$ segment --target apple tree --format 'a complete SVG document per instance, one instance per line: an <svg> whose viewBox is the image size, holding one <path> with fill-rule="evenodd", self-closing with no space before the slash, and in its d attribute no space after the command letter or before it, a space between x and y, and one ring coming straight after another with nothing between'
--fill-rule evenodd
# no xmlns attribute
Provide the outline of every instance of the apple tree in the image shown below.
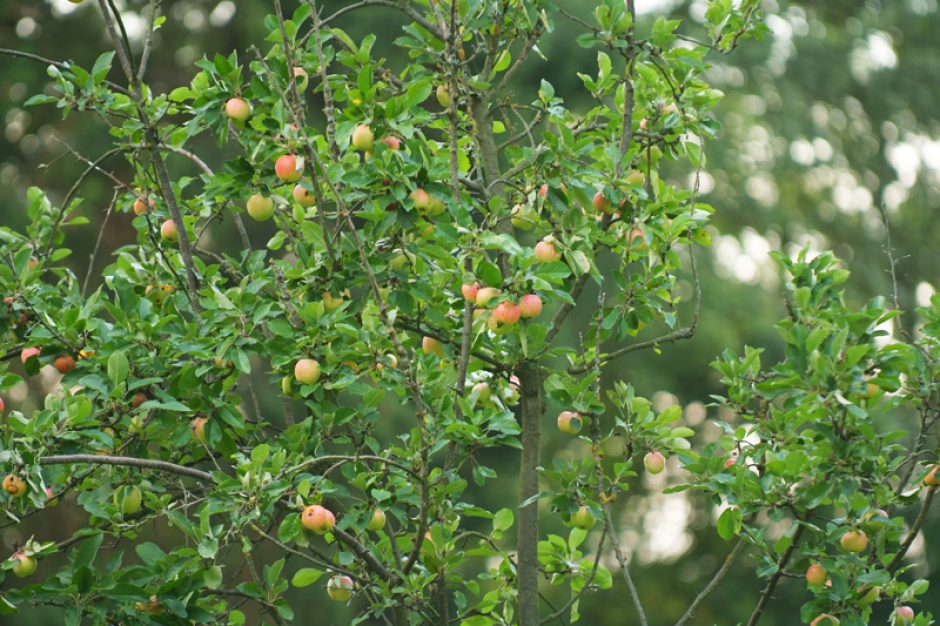
<svg viewBox="0 0 940 626"><path fill-rule="evenodd" d="M671 491L688 490L710 511L729 552L676 625L686 624L731 568L750 568L764 581L747 624L757 624L781 582L806 576L807 596L798 618L809 624L867 625L874 607L886 607L895 623L932 623L910 607L927 586L909 574L907 556L934 496L940 303L914 313L922 328L916 336L889 337L883 327L902 312L880 299L852 308L841 291L849 275L830 254L779 256L789 314L777 327L787 355L779 364L762 363L760 349L728 350L713 363L728 391L712 401L739 418L711 442L684 423L679 406L659 410L616 372L619 357L642 350L655 353L694 334L700 319L695 250L711 243L710 206L698 200L698 181L721 95L704 80L710 60L763 33L756 0L709 0L702 29L660 16L638 21L633 0L597 0L586 18L553 1L365 0L339 7L310 0L294 8L273 0L264 43L199 61L193 80L160 94L147 80L153 32L165 26L158 1L147 5L148 36L142 50L130 46L122 17L109 0L95 0L110 46L91 67L38 57L56 88L29 101L107 122L106 148L93 157L74 154L87 168L62 200L31 188L27 231L0 228L3 354L0 392L29 381L43 400L29 413L9 402L0 440L6 521L29 537L3 565L3 574L25 578L0 594L0 612L27 612L39 604L62 607L65 624L305 623L292 589L309 587L356 610L354 623L533 626L560 618L578 621L581 601L600 588L625 587L623 611L649 624L618 515L642 472L681 474ZM596 50L596 66L578 74L594 105L573 111L545 79L531 85L517 80L561 20L582 30L573 45ZM114 184L86 272L70 262L69 229L81 224L81 184L93 175ZM30 518L55 505L80 511L88 523L66 538L30 536ZM402 31L353 38L340 25L362 10L395 13L407 19ZM101 235L110 220L131 215L137 242L108 250ZM543 459L540 432L558 427L579 454ZM515 479L516 496L494 506L485 490ZM496 475L493 458L518 455L517 475ZM893 415L917 416L910 431L896 428ZM395 51L387 59L377 52L378 35Z"/></svg>

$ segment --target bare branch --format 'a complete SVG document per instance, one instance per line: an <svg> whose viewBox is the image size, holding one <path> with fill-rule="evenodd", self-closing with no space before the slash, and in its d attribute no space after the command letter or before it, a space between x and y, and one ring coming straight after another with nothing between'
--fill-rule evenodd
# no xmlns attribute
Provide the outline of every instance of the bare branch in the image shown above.
<svg viewBox="0 0 940 626"><path fill-rule="evenodd" d="M132 457L91 454L71 454L69 455L52 455L39 458L40 465L83 464L108 465L119 466L130 466L169 472L209 482L214 482L212 475L207 472L193 468L159 460L144 459Z"/></svg>

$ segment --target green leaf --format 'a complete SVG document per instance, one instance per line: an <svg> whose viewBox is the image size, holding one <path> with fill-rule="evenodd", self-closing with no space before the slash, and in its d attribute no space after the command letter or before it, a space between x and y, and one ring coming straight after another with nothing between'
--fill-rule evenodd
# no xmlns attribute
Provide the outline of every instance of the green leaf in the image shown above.
<svg viewBox="0 0 940 626"><path fill-rule="evenodd" d="M112 353L108 360L107 367L109 377L114 387L117 387L126 380L129 370L129 366L127 356L121 349Z"/></svg>
<svg viewBox="0 0 940 626"><path fill-rule="evenodd" d="M502 532L512 527L514 520L514 518L512 510L508 508L503 508L497 512L493 519L493 527L495 532Z"/></svg>
<svg viewBox="0 0 940 626"><path fill-rule="evenodd" d="M717 528L719 536L726 540L735 536L740 532L742 524L742 515L739 509L731 507L724 510L720 516L717 524Z"/></svg>
<svg viewBox="0 0 940 626"><path fill-rule="evenodd" d="M324 572L320 570L312 568L302 568L296 572L292 578L291 583L294 587L302 588L311 585L323 576Z"/></svg>

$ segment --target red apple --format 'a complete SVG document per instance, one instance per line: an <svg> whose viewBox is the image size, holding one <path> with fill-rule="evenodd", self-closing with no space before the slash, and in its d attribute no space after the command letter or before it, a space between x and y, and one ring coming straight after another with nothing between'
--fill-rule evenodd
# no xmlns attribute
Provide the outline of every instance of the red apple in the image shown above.
<svg viewBox="0 0 940 626"><path fill-rule="evenodd" d="M2 414L5 409L5 405L3 400L4 399L0 398L0 414Z"/></svg>
<svg viewBox="0 0 940 626"><path fill-rule="evenodd" d="M538 193L538 195L542 198L546 198L548 194L549 188L548 184L547 183L543 183L540 187Z"/></svg>
<svg viewBox="0 0 940 626"><path fill-rule="evenodd" d="M297 381L304 385L311 385L317 382L321 373L321 369L319 364L316 360L308 358L297 360L294 370L294 376Z"/></svg>
<svg viewBox="0 0 940 626"><path fill-rule="evenodd" d="M359 124L354 130L352 134L351 143L356 150L363 151L368 151L372 150L374 143L374 135L370 127L364 124Z"/></svg>
<svg viewBox="0 0 940 626"><path fill-rule="evenodd" d="M310 505L305 508L301 515L301 524L306 529L322 535L331 530L335 524L335 516L330 510L320 505Z"/></svg>
<svg viewBox="0 0 940 626"><path fill-rule="evenodd" d="M415 207L421 214L429 211L432 204L432 199L429 193L422 188L418 188L410 195Z"/></svg>
<svg viewBox="0 0 940 626"><path fill-rule="evenodd" d="M75 359L69 355L61 355L55 359L54 366L60 373L65 374L71 371L75 366Z"/></svg>
<svg viewBox="0 0 940 626"><path fill-rule="evenodd" d="M27 360L34 357L38 358L41 352L41 348L35 347L26 347L21 352L21 361L24 365L27 361Z"/></svg>
<svg viewBox="0 0 940 626"><path fill-rule="evenodd" d="M401 142L399 138L394 136L384 136L381 140L389 149L394 150L400 150Z"/></svg>
<svg viewBox="0 0 940 626"><path fill-rule="evenodd" d="M868 538L865 532L861 530L849 530L843 534L840 540L840 544L843 550L847 552L858 553L862 552L867 548L868 542Z"/></svg>
<svg viewBox="0 0 940 626"><path fill-rule="evenodd" d="M493 318L499 324L511 325L517 323L521 316L521 310L518 304L509 301L503 301L496 306L493 312Z"/></svg>
<svg viewBox="0 0 940 626"><path fill-rule="evenodd" d="M205 427L208 421L208 419L204 417L196 417L191 422L192 438L198 442L205 443L206 441Z"/></svg>
<svg viewBox="0 0 940 626"><path fill-rule="evenodd" d="M608 212L611 207L611 203L605 196L602 191L598 191L594 196L592 201L592 205L597 211L604 212Z"/></svg>
<svg viewBox="0 0 940 626"><path fill-rule="evenodd" d="M912 623L915 615L914 611L910 606L902 605L895 610L895 623L899 625Z"/></svg>
<svg viewBox="0 0 940 626"><path fill-rule="evenodd" d="M295 201L302 207L306 208L314 205L315 201L315 197L313 193L301 184L297 184L292 191L292 195Z"/></svg>
<svg viewBox="0 0 940 626"><path fill-rule="evenodd" d="M543 240L536 244L534 251L536 260L540 262L546 262L557 261L561 259L561 254L557 251L553 242L548 240Z"/></svg>
<svg viewBox="0 0 940 626"><path fill-rule="evenodd" d="M353 594L354 584L351 578L347 576L334 576L327 582L327 592L330 598L337 601L347 601Z"/></svg>
<svg viewBox="0 0 940 626"><path fill-rule="evenodd" d="M154 208L155 204L154 200L152 198L148 198L144 196L140 196L133 202L133 212L137 215L142 215L147 213L150 209Z"/></svg>
<svg viewBox="0 0 940 626"><path fill-rule="evenodd" d="M143 403L147 401L147 395L141 392L136 392L132 398L131 403L132 408L139 408Z"/></svg>
<svg viewBox="0 0 940 626"><path fill-rule="evenodd" d="M571 523L574 527L586 530L590 529L595 524L595 519L588 507L582 505L571 517Z"/></svg>
<svg viewBox="0 0 940 626"><path fill-rule="evenodd" d="M659 474L664 470L666 461L665 457L659 452L654 450L646 454L644 458L644 465L647 471L652 474Z"/></svg>
<svg viewBox="0 0 940 626"><path fill-rule="evenodd" d="M286 154L279 157L275 163L275 172L277 177L281 180L287 182L297 182L301 178L303 171L303 160L292 154Z"/></svg>
<svg viewBox="0 0 940 626"><path fill-rule="evenodd" d="M558 415L557 422L557 426L560 431L570 434L577 434L581 429L583 425L582 417L577 412L567 411L563 411Z"/></svg>
<svg viewBox="0 0 940 626"><path fill-rule="evenodd" d="M736 457L732 456L728 458L727 458L724 463L724 467L725 469L729 469L735 465L736 465Z"/></svg>
<svg viewBox="0 0 940 626"><path fill-rule="evenodd" d="M13 573L18 577L23 578L27 577L33 574L37 567L37 563L35 559L21 551L14 554L11 558L14 562L12 569Z"/></svg>
<svg viewBox="0 0 940 626"><path fill-rule="evenodd" d="M445 354L443 346L439 340L426 336L422 338L422 349L425 354L434 354L439 357L443 358Z"/></svg>
<svg viewBox="0 0 940 626"><path fill-rule="evenodd" d="M2 486L4 491L13 497L22 497L27 491L28 487L24 479L19 476L13 474L9 474L2 480Z"/></svg>
<svg viewBox="0 0 940 626"><path fill-rule="evenodd" d="M461 292L466 301L475 302L477 298L480 288L479 283L475 282L472 285L468 284L463 284L461 287Z"/></svg>
<svg viewBox="0 0 940 626"><path fill-rule="evenodd" d="M500 291L498 289L490 287L479 288L476 295L475 302L478 306L485 307L494 298L499 295Z"/></svg>
<svg viewBox="0 0 940 626"><path fill-rule="evenodd" d="M244 123L249 117L251 113L251 108L247 102L240 98L230 98L225 105L225 113L229 118L238 123Z"/></svg>
<svg viewBox="0 0 940 626"><path fill-rule="evenodd" d="M939 468L940 470L940 465L934 465L930 470L926 476L924 477L923 482L926 486L933 487L940 485L940 478L937 474Z"/></svg>
<svg viewBox="0 0 940 626"><path fill-rule="evenodd" d="M821 585L825 583L827 579L827 573L823 566L817 563L812 563L807 569L805 575L807 582L812 585Z"/></svg>
<svg viewBox="0 0 940 626"><path fill-rule="evenodd" d="M175 243L178 239L178 232L176 224L173 220L167 220L162 223L160 230L160 233L163 240L170 243Z"/></svg>
<svg viewBox="0 0 940 626"><path fill-rule="evenodd" d="M538 295L532 294L527 294L520 297L519 304L520 313L522 318L532 318L536 317L541 313L543 306L542 300Z"/></svg>
<svg viewBox="0 0 940 626"><path fill-rule="evenodd" d="M814 619L809 626L839 626L840 622L838 618L828 614L821 614Z"/></svg>

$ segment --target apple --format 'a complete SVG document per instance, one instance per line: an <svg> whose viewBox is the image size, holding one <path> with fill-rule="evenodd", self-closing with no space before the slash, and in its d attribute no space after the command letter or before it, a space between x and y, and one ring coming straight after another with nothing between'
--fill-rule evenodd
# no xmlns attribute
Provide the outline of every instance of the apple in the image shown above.
<svg viewBox="0 0 940 626"><path fill-rule="evenodd" d="M11 557L14 562L12 569L13 573L18 577L23 578L27 577L33 574L37 567L36 559L27 555L23 552L18 552Z"/></svg>
<svg viewBox="0 0 940 626"><path fill-rule="evenodd" d="M638 170L634 169L629 172L630 173L626 176L625 181L630 185L638 187L642 187L645 183L645 175Z"/></svg>
<svg viewBox="0 0 940 626"><path fill-rule="evenodd" d="M150 209L154 208L155 204L154 200L152 198L148 198L144 196L140 196L133 202L133 212L139 216L147 213Z"/></svg>
<svg viewBox="0 0 940 626"><path fill-rule="evenodd" d="M374 143L374 136L373 132L369 126L364 124L359 124L352 133L351 144L356 150L363 151L368 151L372 150Z"/></svg>
<svg viewBox="0 0 940 626"><path fill-rule="evenodd" d="M480 403L486 403L490 400L491 396L491 389L490 385L486 382L479 382L472 387L472 392L475 392Z"/></svg>
<svg viewBox="0 0 940 626"><path fill-rule="evenodd" d="M297 361L294 370L294 378L300 383L304 385L311 385L317 382L321 373L321 369L319 364L315 359L305 358Z"/></svg>
<svg viewBox="0 0 940 626"><path fill-rule="evenodd" d="M196 417L191 422L192 435L195 440L201 443L205 443L206 441L205 427L208 421L208 419L204 417Z"/></svg>
<svg viewBox="0 0 940 626"><path fill-rule="evenodd" d="M736 457L732 456L731 456L724 461L724 469L729 469L735 465L736 465Z"/></svg>
<svg viewBox="0 0 940 626"><path fill-rule="evenodd" d="M275 175L281 180L287 182L297 182L301 178L303 171L303 160L292 154L285 154L277 158L275 165Z"/></svg>
<svg viewBox="0 0 940 626"><path fill-rule="evenodd" d="M132 408L136 409L140 407L148 399L147 395L142 392L136 392L132 398L131 403Z"/></svg>
<svg viewBox="0 0 940 626"><path fill-rule="evenodd" d="M422 349L425 354L434 354L442 358L445 356L443 346L440 341L432 337L424 336L422 339Z"/></svg>
<svg viewBox="0 0 940 626"><path fill-rule="evenodd" d="M461 286L461 292L465 300L472 302L476 302L477 297L480 290L479 283L475 282L471 285L466 283Z"/></svg>
<svg viewBox="0 0 940 626"><path fill-rule="evenodd" d="M659 452L654 450L646 454L643 461L647 471L652 474L659 474L664 470L666 461L665 457Z"/></svg>
<svg viewBox="0 0 940 626"><path fill-rule="evenodd" d="M142 490L136 485L131 487L125 486L116 490L113 497L114 503L125 516L134 514L140 511L142 502Z"/></svg>
<svg viewBox="0 0 940 626"><path fill-rule="evenodd" d="M335 524L335 516L330 510L320 505L310 505L305 508L301 515L301 524L306 529L321 535L332 530Z"/></svg>
<svg viewBox="0 0 940 626"><path fill-rule="evenodd" d="M17 475L9 474L2 481L3 490L13 497L22 497L27 491L27 485L24 479Z"/></svg>
<svg viewBox="0 0 940 626"><path fill-rule="evenodd" d="M0 414L2 414L5 408L5 406L4 402L2 398L0 398Z"/></svg>
<svg viewBox="0 0 940 626"><path fill-rule="evenodd" d="M442 108L449 108L451 102L451 98L449 90L447 86L443 84L437 86L435 94L438 102Z"/></svg>
<svg viewBox="0 0 940 626"><path fill-rule="evenodd" d="M582 505L571 517L570 521L573 526L577 528L587 530L593 527L595 519L588 507Z"/></svg>
<svg viewBox="0 0 940 626"><path fill-rule="evenodd" d="M840 622L838 618L828 614L821 614L814 619L809 626L839 626Z"/></svg>
<svg viewBox="0 0 940 626"><path fill-rule="evenodd" d="M592 205L597 211L604 212L608 212L611 207L611 203L605 196L601 190L595 193L592 201Z"/></svg>
<svg viewBox="0 0 940 626"><path fill-rule="evenodd" d="M295 201L302 207L306 208L314 205L315 201L315 197L313 193L301 184L297 184L292 191L292 195Z"/></svg>
<svg viewBox="0 0 940 626"><path fill-rule="evenodd" d="M497 305L493 312L493 318L499 324L511 325L517 323L521 316L521 309L516 303L509 301L503 301Z"/></svg>
<svg viewBox="0 0 940 626"><path fill-rule="evenodd" d="M546 262L559 261L561 258L561 254L557 251L553 242L549 240L541 240L534 248L535 259L540 262Z"/></svg>
<svg viewBox="0 0 940 626"><path fill-rule="evenodd" d="M343 297L333 297L329 291L322 293L322 300L325 310L329 312L334 310L340 306L343 302Z"/></svg>
<svg viewBox="0 0 940 626"><path fill-rule="evenodd" d="M825 583L827 579L827 573L823 566L817 563L812 563L807 569L805 575L807 582L812 585L821 585Z"/></svg>
<svg viewBox="0 0 940 626"><path fill-rule="evenodd" d="M861 605L869 605L875 603L880 599L881 587L875 586L864 585L856 590L859 594L858 603Z"/></svg>
<svg viewBox="0 0 940 626"><path fill-rule="evenodd" d="M383 510L379 508L375 508L367 525L365 530L375 532L383 529L386 523L386 515Z"/></svg>
<svg viewBox="0 0 940 626"><path fill-rule="evenodd" d="M173 220L167 220L162 223L160 230L160 234L162 239L167 242L172 243L176 242L178 239L178 232L176 224Z"/></svg>
<svg viewBox="0 0 940 626"><path fill-rule="evenodd" d="M274 213L274 202L270 197L266 197L260 194L253 194L248 199L246 203L246 209L248 214L257 221L265 221L271 218Z"/></svg>
<svg viewBox="0 0 940 626"><path fill-rule="evenodd" d="M926 476L924 477L923 482L926 486L933 487L940 485L940 477L937 477L938 469L940 469L940 465L934 465L930 470Z"/></svg>
<svg viewBox="0 0 940 626"><path fill-rule="evenodd" d="M293 75L298 94L303 94L307 88L309 80L307 72L302 67L295 66L293 69Z"/></svg>
<svg viewBox="0 0 940 626"><path fill-rule="evenodd" d="M400 150L401 142L399 138L394 136L387 136L382 138L381 137L381 142L385 144L389 149L394 150Z"/></svg>
<svg viewBox="0 0 940 626"><path fill-rule="evenodd" d="M389 268L395 271L399 271L405 268L406 265L414 262L415 258L414 254L399 248L395 250L393 255L389 261Z"/></svg>
<svg viewBox="0 0 940 626"><path fill-rule="evenodd" d="M41 348L35 347L27 347L22 350L20 355L22 364L25 364L29 359L34 357L38 358L41 352Z"/></svg>
<svg viewBox="0 0 940 626"><path fill-rule="evenodd" d="M520 297L519 304L520 313L522 318L532 318L536 317L541 313L543 305L541 298L537 295L533 294L527 294Z"/></svg>
<svg viewBox="0 0 940 626"><path fill-rule="evenodd" d="M351 578L347 576L332 576L327 583L327 592L330 598L337 601L346 601L351 597L354 588L354 584Z"/></svg>
<svg viewBox="0 0 940 626"><path fill-rule="evenodd" d="M288 375L281 378L281 387L283 394L287 396L291 396L293 392L292 387L293 378Z"/></svg>
<svg viewBox="0 0 940 626"><path fill-rule="evenodd" d="M230 119L239 124L243 124L250 117L251 111L250 105L244 100L240 98L230 98L225 105L225 113Z"/></svg>
<svg viewBox="0 0 940 626"><path fill-rule="evenodd" d="M54 366L60 373L65 374L71 371L75 366L75 359L69 355L61 355L55 359Z"/></svg>
<svg viewBox="0 0 940 626"><path fill-rule="evenodd" d="M533 208L526 204L517 204L513 206L511 213L511 222L513 226L522 230L530 230L538 221L538 214Z"/></svg>
<svg viewBox="0 0 940 626"><path fill-rule="evenodd" d="M895 624L908 624L912 622L915 614L913 609L907 605L902 605L895 610Z"/></svg>
<svg viewBox="0 0 940 626"><path fill-rule="evenodd" d="M549 188L548 184L547 183L543 183L540 187L538 193L538 195L542 198L546 198L548 194Z"/></svg>
<svg viewBox="0 0 940 626"><path fill-rule="evenodd" d="M583 421L581 415L576 412L568 411L563 411L558 415L557 422L557 426L560 431L573 435L578 433L581 429L583 425Z"/></svg>
<svg viewBox="0 0 940 626"><path fill-rule="evenodd" d="M48 486L44 490L46 494L46 506L49 507L56 506L60 500L56 496L56 494L52 487Z"/></svg>
<svg viewBox="0 0 940 626"><path fill-rule="evenodd" d="M500 294L500 290L490 287L479 288L476 294L475 302L478 306L485 307L494 298Z"/></svg>
<svg viewBox="0 0 940 626"><path fill-rule="evenodd" d="M868 538L865 532L861 530L850 530L845 532L840 539L840 545L845 552L857 553L863 552L867 548L868 542Z"/></svg>
<svg viewBox="0 0 940 626"><path fill-rule="evenodd" d="M432 199L429 193L422 188L418 188L410 195L416 209L423 214L429 212L432 205Z"/></svg>

